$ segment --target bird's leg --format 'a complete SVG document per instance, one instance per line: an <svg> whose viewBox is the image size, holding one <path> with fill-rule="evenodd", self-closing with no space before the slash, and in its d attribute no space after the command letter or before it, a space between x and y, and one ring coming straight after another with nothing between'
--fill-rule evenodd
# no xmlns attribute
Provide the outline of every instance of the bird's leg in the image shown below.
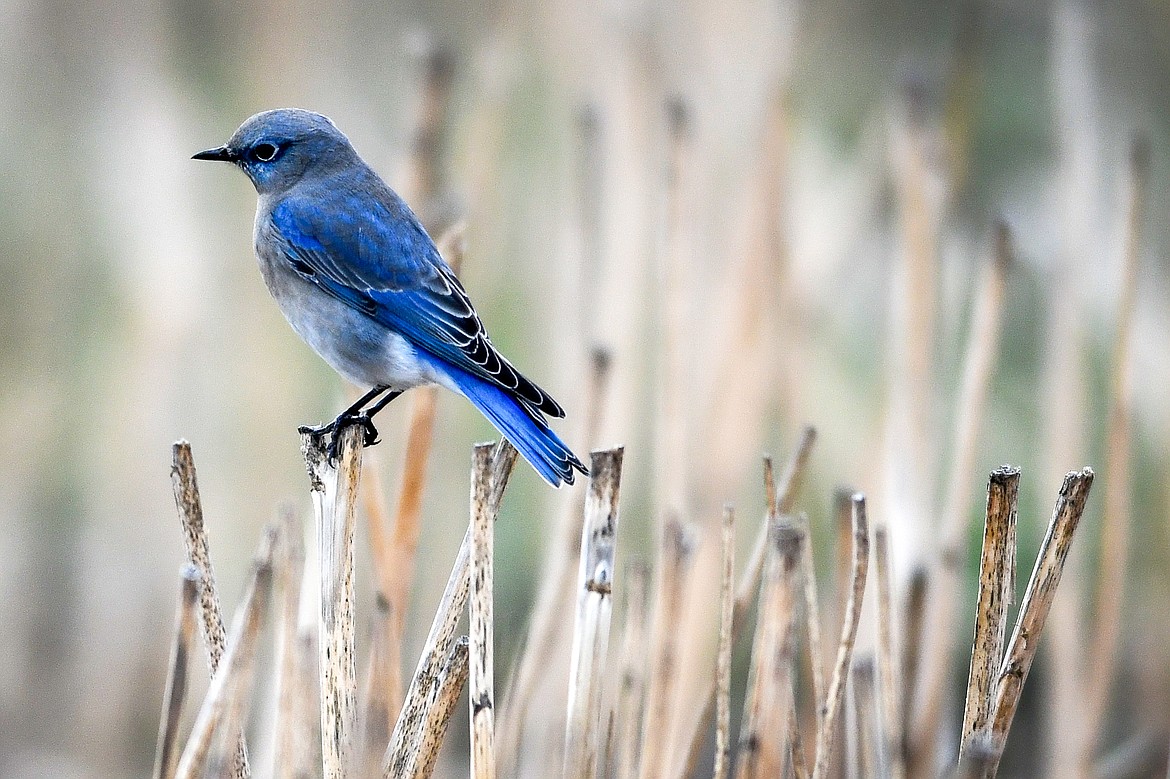
<svg viewBox="0 0 1170 779"><path fill-rule="evenodd" d="M388 393L375 404L368 409L363 415L371 419L391 402L404 393L402 390L395 390Z"/></svg>
<svg viewBox="0 0 1170 779"><path fill-rule="evenodd" d="M363 442L363 446L373 446L380 442L377 430L373 423L372 418L387 405L402 394L401 390L389 392L375 404L365 411L354 413L352 408L347 410L347 415L343 421L339 416L340 424L334 431L329 451L331 459L337 459L337 449L338 433L343 425L351 422L362 424L365 434Z"/></svg>
<svg viewBox="0 0 1170 779"><path fill-rule="evenodd" d="M339 414L332 422L319 426L302 426L297 430L302 434L307 434L318 440L327 435L332 435L328 448L328 456L331 461L337 460L337 442L338 434L345 425L355 421L363 425L365 434L363 444L369 446L377 442L377 431L370 418L372 414L363 413L361 409L390 388L385 385L377 385ZM374 407L374 414L390 401L384 399ZM389 396L390 400L402 393L394 392Z"/></svg>

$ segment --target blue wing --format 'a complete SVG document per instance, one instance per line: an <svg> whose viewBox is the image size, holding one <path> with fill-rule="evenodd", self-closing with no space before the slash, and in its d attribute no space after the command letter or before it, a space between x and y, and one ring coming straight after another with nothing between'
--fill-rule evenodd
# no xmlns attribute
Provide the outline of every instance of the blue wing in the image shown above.
<svg viewBox="0 0 1170 779"><path fill-rule="evenodd" d="M525 377L497 352L460 282L442 258L416 217L399 197L378 180L360 188L335 188L320 198L289 197L272 210L269 222L272 234L293 269L304 278L402 336L424 351L507 392L529 409L562 418L565 412L550 396Z"/></svg>

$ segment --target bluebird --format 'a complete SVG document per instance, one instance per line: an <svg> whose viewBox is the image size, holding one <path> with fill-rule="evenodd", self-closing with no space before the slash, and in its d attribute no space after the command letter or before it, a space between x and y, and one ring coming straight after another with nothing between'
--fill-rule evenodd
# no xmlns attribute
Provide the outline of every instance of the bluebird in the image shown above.
<svg viewBox="0 0 1170 779"><path fill-rule="evenodd" d="M259 194L253 244L264 281L290 325L309 346L349 382L370 390L329 424L301 430L331 438L330 449L336 454L337 433L347 424L362 424L365 446L378 442L372 417L405 390L434 383L465 396L553 487L574 482L574 470L587 475L585 466L550 428L545 415L561 419L565 412L551 396L516 370L496 349L465 290L409 207L359 156L347 138L326 116L296 108L259 112L243 123L226 144L194 154L193 159L232 162L248 176Z"/></svg>

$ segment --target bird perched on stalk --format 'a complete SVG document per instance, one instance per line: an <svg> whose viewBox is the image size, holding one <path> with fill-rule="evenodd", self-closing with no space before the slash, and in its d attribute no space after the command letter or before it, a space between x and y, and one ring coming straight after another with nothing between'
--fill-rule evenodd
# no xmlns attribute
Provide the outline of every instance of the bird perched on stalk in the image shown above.
<svg viewBox="0 0 1170 779"><path fill-rule="evenodd" d="M554 486L574 482L574 470L586 474L586 468L549 426L544 416L564 417L563 409L544 391L518 372L494 347L467 294L410 208L359 156L346 137L327 117L303 109L280 109L257 114L243 123L226 144L194 154L193 159L231 162L250 178L259 196L253 243L265 283L296 333L345 379L370 390L329 424L301 431L330 438L329 451L335 459L338 433L348 423L363 425L365 446L378 442L373 416L408 388L435 383L464 396L508 439L544 479Z"/></svg>

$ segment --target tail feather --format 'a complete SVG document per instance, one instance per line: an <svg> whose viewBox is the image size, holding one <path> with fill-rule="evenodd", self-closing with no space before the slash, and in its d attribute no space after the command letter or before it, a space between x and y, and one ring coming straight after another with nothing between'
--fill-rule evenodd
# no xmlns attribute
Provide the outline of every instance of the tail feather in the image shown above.
<svg viewBox="0 0 1170 779"><path fill-rule="evenodd" d="M458 390L497 428L544 479L554 487L574 483L575 470L587 476L589 471L549 426L539 411L532 410L500 388L461 370L448 368L446 372Z"/></svg>

